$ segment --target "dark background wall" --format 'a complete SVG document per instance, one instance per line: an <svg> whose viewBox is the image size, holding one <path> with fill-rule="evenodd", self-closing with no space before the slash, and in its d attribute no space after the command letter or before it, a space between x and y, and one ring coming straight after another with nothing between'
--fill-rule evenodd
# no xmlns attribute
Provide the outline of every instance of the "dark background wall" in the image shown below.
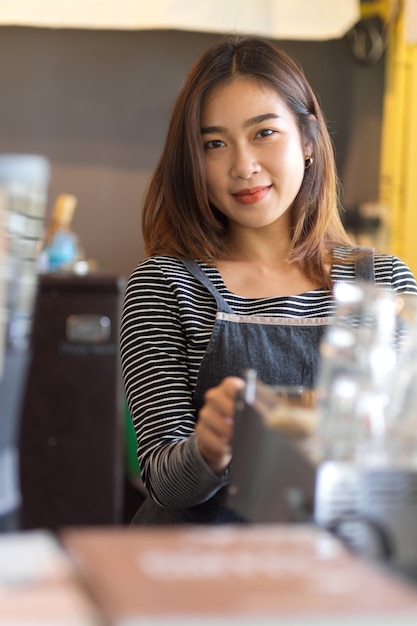
<svg viewBox="0 0 417 626"><path fill-rule="evenodd" d="M140 229L140 209L144 190L161 151L172 105L187 70L197 55L221 35L176 31L101 31L8 27L0 27L0 152L40 153L50 159L52 170L47 218L58 193L74 193L79 199L73 225L80 237L87 256L96 260L100 268L106 271L127 276L144 255ZM349 210L362 203L378 199L378 176L384 69L382 61L372 66L359 65L352 57L347 38L322 42L282 41L278 43L300 61L323 106L335 147L338 170L343 186L343 205Z"/></svg>

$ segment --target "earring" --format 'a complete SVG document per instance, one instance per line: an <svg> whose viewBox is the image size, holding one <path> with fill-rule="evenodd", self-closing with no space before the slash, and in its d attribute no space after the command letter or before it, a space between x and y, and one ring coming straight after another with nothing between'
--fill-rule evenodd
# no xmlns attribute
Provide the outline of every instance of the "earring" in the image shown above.
<svg viewBox="0 0 417 626"><path fill-rule="evenodd" d="M305 163L305 169L309 169L311 166L314 160L312 156L310 156L306 158Z"/></svg>

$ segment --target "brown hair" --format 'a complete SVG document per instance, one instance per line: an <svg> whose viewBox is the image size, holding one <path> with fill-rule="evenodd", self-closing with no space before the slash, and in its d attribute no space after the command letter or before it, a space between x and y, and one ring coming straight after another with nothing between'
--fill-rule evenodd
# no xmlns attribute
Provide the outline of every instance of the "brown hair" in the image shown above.
<svg viewBox="0 0 417 626"><path fill-rule="evenodd" d="M164 254L194 258L208 262L227 257L227 222L223 215L209 202L206 185L203 145L200 129L200 112L205 97L210 90L238 76L246 76L273 86L293 112L303 139L311 144L314 161L305 172L303 182L291 208L291 220L293 231L290 260L298 262L306 275L324 286L331 286L328 265L333 245L350 245L340 219L337 190L338 186L333 149L324 117L314 93L299 65L283 51L267 41L256 37L232 36L206 50L192 66L174 105L165 144L161 158L148 187L143 209L142 226L146 250L149 255Z"/></svg>

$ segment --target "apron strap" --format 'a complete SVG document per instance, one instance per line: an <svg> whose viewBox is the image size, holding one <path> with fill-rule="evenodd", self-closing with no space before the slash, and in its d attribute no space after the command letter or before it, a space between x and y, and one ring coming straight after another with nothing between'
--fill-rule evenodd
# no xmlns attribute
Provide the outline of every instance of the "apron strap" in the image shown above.
<svg viewBox="0 0 417 626"><path fill-rule="evenodd" d="M375 283L374 252L373 248L368 248L362 247L357 259L355 261L355 276L356 280L370 282Z"/></svg>
<svg viewBox="0 0 417 626"><path fill-rule="evenodd" d="M182 258L181 260L184 265L188 270L214 297L216 301L218 310L219 312L230 313L234 313L233 309L229 305L224 298L217 289L212 282L197 263L193 260L188 258Z"/></svg>

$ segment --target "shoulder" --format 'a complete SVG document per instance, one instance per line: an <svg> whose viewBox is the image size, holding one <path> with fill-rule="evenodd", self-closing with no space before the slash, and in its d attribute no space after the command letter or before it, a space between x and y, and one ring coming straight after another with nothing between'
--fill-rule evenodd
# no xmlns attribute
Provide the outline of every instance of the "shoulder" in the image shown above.
<svg viewBox="0 0 417 626"><path fill-rule="evenodd" d="M158 255L160 256L152 256L145 259L135 268L129 278L127 286L127 291L137 288L146 288L146 286L158 285L162 287L174 286L180 282L184 284L190 280L190 274L180 259L175 257Z"/></svg>
<svg viewBox="0 0 417 626"><path fill-rule="evenodd" d="M142 281L148 278L156 280L171 282L175 284L192 285L201 283L186 266L181 258L169 256L155 255L145 259L135 268L130 277L129 281ZM210 280L219 279L219 272L214 266L210 266L200 260L196 262L200 269Z"/></svg>
<svg viewBox="0 0 417 626"><path fill-rule="evenodd" d="M145 258L133 271L128 281L126 291L126 298L145 298L154 300L158 298L174 300L181 306L196 306L200 301L205 304L207 300L212 300L212 296L199 280L191 274L180 258L169 256L156 256ZM205 274L210 268L203 263L198 263Z"/></svg>
<svg viewBox="0 0 417 626"><path fill-rule="evenodd" d="M392 289L399 293L417 293L417 286L415 278L409 267L397 256L383 252L372 250L374 258L375 282L380 287ZM355 259L364 254L365 250L361 248L342 246L337 246L333 252L332 280L355 280Z"/></svg>
<svg viewBox="0 0 417 626"><path fill-rule="evenodd" d="M180 259L176 257L157 255L155 256L148 257L140 262L138 266L132 271L131 278L141 277L149 275L154 276L175 275L185 273L186 269Z"/></svg>
<svg viewBox="0 0 417 626"><path fill-rule="evenodd" d="M408 266L397 256L382 252L373 251L374 259L375 283L379 286L385 288L389 288L399 293L417 293L417 284L414 275ZM363 252L362 248L346 247L341 246L334 249L334 262L332 270L332 276L333 280L355 280L355 258Z"/></svg>
<svg viewBox="0 0 417 626"><path fill-rule="evenodd" d="M392 288L397 292L402 293L417 293L417 284L414 275L408 266L397 256L380 252L376 252L374 257L375 273L375 283Z"/></svg>

